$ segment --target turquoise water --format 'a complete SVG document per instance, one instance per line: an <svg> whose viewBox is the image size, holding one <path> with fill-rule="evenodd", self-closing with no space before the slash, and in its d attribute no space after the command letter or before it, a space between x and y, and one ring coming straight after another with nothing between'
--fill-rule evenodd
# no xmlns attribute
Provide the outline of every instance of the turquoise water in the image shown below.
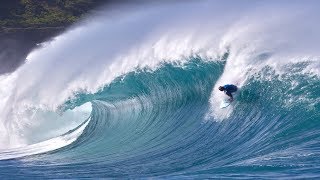
<svg viewBox="0 0 320 180"><path fill-rule="evenodd" d="M206 178L210 177L223 178L264 178L319 177L319 161L320 107L318 102L314 103L312 98L319 97L319 78L300 75L282 75L281 80L270 69L266 68L250 80L246 86L242 87L233 105L234 109L230 117L221 122L217 122L212 119L206 119L206 113L210 107L208 102L212 88L223 70L225 62L216 63L205 62L200 59L194 59L182 67L177 64L164 64L155 71L151 72L146 69L140 69L116 80L95 94L79 94L76 101L67 102L66 106L78 106L88 101L92 103L92 110L88 124L83 132L75 142L63 148L37 155L33 155L21 158L0 161L2 177L20 171L14 177L47 178L82 178L86 177L141 178L145 177L180 178ZM284 104L284 100L306 93L311 100L305 103L297 101L288 105ZM296 87L292 87L289 80L293 78L298 79L301 83ZM273 81L264 80L263 75L273 76Z"/></svg>
<svg viewBox="0 0 320 180"><path fill-rule="evenodd" d="M124 178L195 179L212 178L243 179L289 179L320 178L320 110L319 51L318 44L320 40L319 6L317 1L300 2L296 1L241 2L199 1L195 2L147 4L117 6L92 16L29 53L25 63L11 74L0 75L0 179ZM233 103L224 110L218 106L225 95L217 89L220 85L233 83L239 87Z"/></svg>

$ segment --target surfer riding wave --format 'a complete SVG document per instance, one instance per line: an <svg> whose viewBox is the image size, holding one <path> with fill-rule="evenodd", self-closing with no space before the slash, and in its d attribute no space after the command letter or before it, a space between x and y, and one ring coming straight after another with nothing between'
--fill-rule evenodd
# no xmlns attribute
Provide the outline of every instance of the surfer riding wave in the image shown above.
<svg viewBox="0 0 320 180"><path fill-rule="evenodd" d="M230 102L234 101L233 100L233 96L232 93L236 92L238 90L237 86L236 86L232 84L227 84L223 86L219 86L219 88L217 88L221 91L224 91L226 95L228 95L230 98Z"/></svg>

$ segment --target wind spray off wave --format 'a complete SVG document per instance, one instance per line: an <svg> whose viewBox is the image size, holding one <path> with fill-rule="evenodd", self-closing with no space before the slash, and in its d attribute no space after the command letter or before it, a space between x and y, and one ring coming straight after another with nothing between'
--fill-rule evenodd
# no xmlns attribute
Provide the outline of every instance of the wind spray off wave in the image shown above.
<svg viewBox="0 0 320 180"><path fill-rule="evenodd" d="M108 9L91 17L33 51L28 55L26 63L14 72L0 77L1 106L0 127L1 137L0 166L11 166L0 171L0 176L20 168L22 175L57 178L111 177L141 178L145 177L176 178L238 177L243 178L279 177L290 178L292 174L318 178L319 148L318 144L320 132L319 121L320 108L319 103L319 53L320 27L317 23L319 7L317 1L299 2L236 2L202 1L194 2L112 6L116 11ZM219 85L234 83L241 89L234 103L226 109L220 109L218 105L223 94L216 89ZM40 163L47 166L36 166Z"/></svg>

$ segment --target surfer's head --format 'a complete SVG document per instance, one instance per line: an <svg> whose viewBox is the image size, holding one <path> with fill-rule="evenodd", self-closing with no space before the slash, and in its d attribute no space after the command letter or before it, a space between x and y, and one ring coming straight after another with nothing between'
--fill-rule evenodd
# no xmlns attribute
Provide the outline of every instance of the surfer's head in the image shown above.
<svg viewBox="0 0 320 180"><path fill-rule="evenodd" d="M225 90L224 89L224 87L223 86L219 86L218 90L219 89L221 91Z"/></svg>

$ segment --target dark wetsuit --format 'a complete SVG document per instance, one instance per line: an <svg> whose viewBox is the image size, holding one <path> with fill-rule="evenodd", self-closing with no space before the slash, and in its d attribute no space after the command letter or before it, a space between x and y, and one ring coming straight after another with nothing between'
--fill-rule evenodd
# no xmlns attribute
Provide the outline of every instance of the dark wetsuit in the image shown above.
<svg viewBox="0 0 320 180"><path fill-rule="evenodd" d="M237 87L237 86L231 84L228 84L223 86L224 87L224 91L229 97L233 98L232 94L230 93L236 92L238 88Z"/></svg>

